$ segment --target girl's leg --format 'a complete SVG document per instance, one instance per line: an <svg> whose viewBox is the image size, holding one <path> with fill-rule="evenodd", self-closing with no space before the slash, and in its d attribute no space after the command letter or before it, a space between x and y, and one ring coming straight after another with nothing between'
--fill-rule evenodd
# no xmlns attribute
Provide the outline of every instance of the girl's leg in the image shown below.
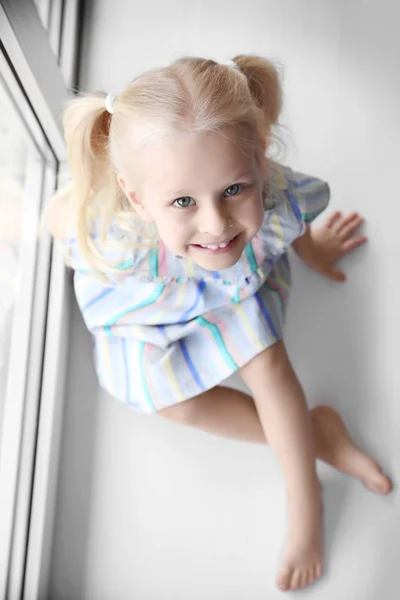
<svg viewBox="0 0 400 600"><path fill-rule="evenodd" d="M265 435L277 455L285 476L289 515L289 534L281 567L277 579L278 586L282 589L297 589L310 584L321 575L323 554L322 531L322 508L320 488L316 472L316 447L310 418L303 391L289 360L283 342L278 342L258 355L241 369L241 376L252 392Z"/></svg>
<svg viewBox="0 0 400 600"><path fill-rule="evenodd" d="M228 438L257 443L266 443L265 435L260 422L255 405L251 397L237 390L221 386L217 386L198 396L162 410L157 413L164 418L204 430L209 433Z"/></svg>
<svg viewBox="0 0 400 600"><path fill-rule="evenodd" d="M200 395L168 408L161 410L158 414L164 418L181 424L201 429L211 434L253 443L267 443L253 399L249 396L240 391L222 386L218 386ZM351 439L341 418L337 412L328 406L318 406L310 411L311 426L316 444L316 452L317 458L329 464L333 467L351 476L358 478L370 489L378 493L388 493L391 488L391 483L388 477L382 473L379 464L359 449Z"/></svg>

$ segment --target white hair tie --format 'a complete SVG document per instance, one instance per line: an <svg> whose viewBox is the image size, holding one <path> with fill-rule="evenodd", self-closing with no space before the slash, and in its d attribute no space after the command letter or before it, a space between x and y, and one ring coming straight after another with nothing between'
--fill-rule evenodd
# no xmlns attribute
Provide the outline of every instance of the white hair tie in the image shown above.
<svg viewBox="0 0 400 600"><path fill-rule="evenodd" d="M109 93L105 99L105 106L108 112L111 114L113 113L113 103L116 97L115 95L110 94Z"/></svg>
<svg viewBox="0 0 400 600"><path fill-rule="evenodd" d="M228 60L223 62L222 64L223 64L230 67L240 71L240 68L233 60L229 59Z"/></svg>

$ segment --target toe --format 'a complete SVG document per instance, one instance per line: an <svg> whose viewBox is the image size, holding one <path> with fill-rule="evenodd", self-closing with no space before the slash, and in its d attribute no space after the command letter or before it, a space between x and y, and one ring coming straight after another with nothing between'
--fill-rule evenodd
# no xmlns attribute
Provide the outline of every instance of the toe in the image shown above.
<svg viewBox="0 0 400 600"><path fill-rule="evenodd" d="M307 585L311 585L315 579L315 575L314 568L312 568L307 571L307 575L306 579Z"/></svg>
<svg viewBox="0 0 400 600"><path fill-rule="evenodd" d="M304 570L302 573L300 587L303 588L309 585L309 572L308 570Z"/></svg>
<svg viewBox="0 0 400 600"><path fill-rule="evenodd" d="M290 588L291 590L295 590L299 588L301 583L302 571L298 569L295 569L292 575Z"/></svg>
<svg viewBox="0 0 400 600"><path fill-rule="evenodd" d="M378 490L381 492L379 493L385 494L389 493L392 489L392 483L389 477L382 473L379 483L378 481L376 482Z"/></svg>
<svg viewBox="0 0 400 600"><path fill-rule="evenodd" d="M316 564L314 568L314 573L315 579L319 579L321 577L322 573L322 565L320 564Z"/></svg>
<svg viewBox="0 0 400 600"><path fill-rule="evenodd" d="M277 584L278 588L282 590L286 590L290 589L292 570L290 569L286 569L288 570L283 571L278 575L277 580Z"/></svg>
<svg viewBox="0 0 400 600"><path fill-rule="evenodd" d="M389 493L392 489L392 483L389 477L382 472L379 466L376 466L376 471L373 475L369 477L367 483L365 480L364 482L371 490L381 494L385 494Z"/></svg>

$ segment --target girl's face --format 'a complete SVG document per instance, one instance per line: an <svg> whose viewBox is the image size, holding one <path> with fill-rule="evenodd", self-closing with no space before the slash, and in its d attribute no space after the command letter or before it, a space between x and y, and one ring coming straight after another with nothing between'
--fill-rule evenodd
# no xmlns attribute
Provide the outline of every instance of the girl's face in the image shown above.
<svg viewBox="0 0 400 600"><path fill-rule="evenodd" d="M263 178L254 158L245 155L238 144L235 134L225 135L208 132L179 137L158 147L145 148L135 166L143 183L134 193L127 190L124 180L120 179L120 184L142 218L155 223L161 239L172 253L192 260L207 270L221 270L233 266L239 259L244 249L260 228L263 220L262 188Z"/></svg>

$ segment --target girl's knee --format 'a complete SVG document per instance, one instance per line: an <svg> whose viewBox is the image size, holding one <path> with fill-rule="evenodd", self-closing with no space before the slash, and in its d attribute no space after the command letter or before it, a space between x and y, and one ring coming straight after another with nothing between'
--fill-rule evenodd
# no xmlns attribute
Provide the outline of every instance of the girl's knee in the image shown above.
<svg viewBox="0 0 400 600"><path fill-rule="evenodd" d="M190 425L192 422L192 411L190 407L190 400L186 400L182 402L165 408L158 411L158 415L168 420L173 421L178 423Z"/></svg>
<svg viewBox="0 0 400 600"><path fill-rule="evenodd" d="M287 358L287 354L283 340L279 340L262 351L254 357L240 369L240 374L245 373L254 369L260 368L262 369L270 365L273 366L276 364L280 364L283 360Z"/></svg>

